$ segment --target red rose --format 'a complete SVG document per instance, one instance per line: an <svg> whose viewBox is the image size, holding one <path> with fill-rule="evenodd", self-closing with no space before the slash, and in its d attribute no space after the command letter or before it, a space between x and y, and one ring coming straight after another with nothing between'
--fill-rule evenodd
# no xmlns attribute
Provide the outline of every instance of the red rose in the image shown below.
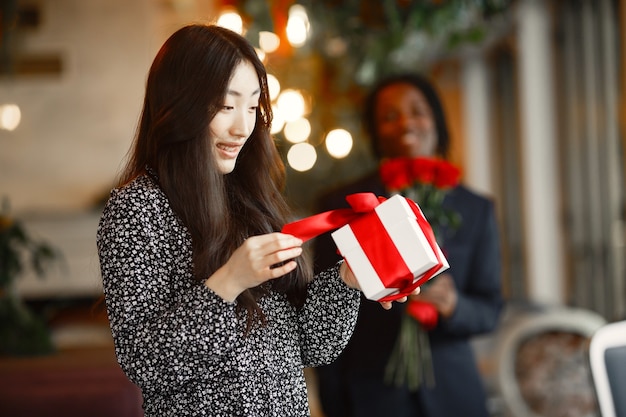
<svg viewBox="0 0 626 417"><path fill-rule="evenodd" d="M393 190L401 190L408 187L412 184L412 180L410 171L408 167L411 160L404 158L394 158L396 159L391 159L383 163L380 167L380 171L381 179L388 189Z"/></svg>
<svg viewBox="0 0 626 417"><path fill-rule="evenodd" d="M444 160L439 160L437 166L436 170L436 174L434 182L436 187L445 189L454 187L458 184L460 176L460 170L455 166Z"/></svg>
<svg viewBox="0 0 626 417"><path fill-rule="evenodd" d="M423 157L419 157L411 160L410 164L413 178L418 182L424 184L430 184L434 182L436 174L437 164L437 160L435 159Z"/></svg>
<svg viewBox="0 0 626 417"><path fill-rule="evenodd" d="M406 312L423 326L425 330L430 330L437 326L438 318L438 313L434 305L428 302L417 300L411 299L408 303L406 308Z"/></svg>

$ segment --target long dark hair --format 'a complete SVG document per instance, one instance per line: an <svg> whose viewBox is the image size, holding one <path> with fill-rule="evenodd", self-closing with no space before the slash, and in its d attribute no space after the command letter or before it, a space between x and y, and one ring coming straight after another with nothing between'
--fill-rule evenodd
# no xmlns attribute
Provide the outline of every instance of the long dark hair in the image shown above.
<svg viewBox="0 0 626 417"><path fill-rule="evenodd" d="M382 158L377 130L375 112L379 93L385 88L392 85L401 84L408 84L413 86L423 94L427 102L433 113L437 135L437 142L436 151L438 155L444 158L448 157L450 143L449 142L449 135L444 110L438 94L433 84L426 77L413 73L401 73L394 74L382 79L374 85L366 97L363 115L363 125L369 137L374 154L378 159Z"/></svg>
<svg viewBox="0 0 626 417"><path fill-rule="evenodd" d="M223 265L247 237L280 230L289 217L289 208L282 194L285 178L285 168L270 134L272 115L265 68L251 45L241 36L230 30L214 25L195 24L181 28L168 39L158 53L149 71L143 108L132 151L119 183L124 184L146 172L146 166L155 171L161 188L167 196L171 206L191 234L193 253L193 275L196 280L203 281ZM210 147L209 124L223 105L228 85L236 67L243 62L249 62L256 69L261 89L255 127L239 156L234 170L225 176L219 172ZM306 285L313 278L308 259L299 256L297 270L268 284L244 291L237 299L239 311L247 311L247 330L256 322L265 323L265 316L256 301L267 292L268 285L285 295L295 307L302 307L306 293Z"/></svg>

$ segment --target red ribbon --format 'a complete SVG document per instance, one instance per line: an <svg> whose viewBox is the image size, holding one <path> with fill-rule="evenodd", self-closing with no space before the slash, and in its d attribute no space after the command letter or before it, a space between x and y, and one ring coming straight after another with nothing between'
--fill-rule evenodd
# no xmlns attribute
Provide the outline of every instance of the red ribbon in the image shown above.
<svg viewBox="0 0 626 417"><path fill-rule="evenodd" d="M438 263L427 271L417 280L413 283L413 278L395 294L384 297L377 301L392 301L409 295L417 288L434 276L443 264L440 253L437 249L437 242L433 231L430 225L424 217L416 203L409 199L405 199L416 216L416 220L420 228L423 232L429 244L437 258Z"/></svg>
<svg viewBox="0 0 626 417"><path fill-rule="evenodd" d="M326 232L337 229L353 221L374 210L381 202L385 201L385 197L377 197L372 193L357 193L346 196L346 200L350 204L351 208L331 210L290 223L284 226L281 231L299 238L305 242Z"/></svg>
<svg viewBox="0 0 626 417"><path fill-rule="evenodd" d="M413 282L414 278L400 254L396 248L377 215L374 219L364 217L375 209L381 202L385 201L385 197L377 197L372 193L358 193L349 195L345 198L352 208L332 210L290 223L283 227L282 232L293 235L305 241L324 233L341 227L349 223L352 230L379 277L386 287L399 287L399 292L384 297L377 301L392 301L409 295L417 288L433 276L442 264L434 234L430 226L415 203L409 199L405 199L414 213L417 221L434 253L437 257L438 263L421 276L419 280ZM376 240L370 237L376 235Z"/></svg>
<svg viewBox="0 0 626 417"><path fill-rule="evenodd" d="M386 288L403 288L413 283L414 275L405 262L379 217L373 214L368 216L361 217L350 223L350 228L370 262L374 270Z"/></svg>

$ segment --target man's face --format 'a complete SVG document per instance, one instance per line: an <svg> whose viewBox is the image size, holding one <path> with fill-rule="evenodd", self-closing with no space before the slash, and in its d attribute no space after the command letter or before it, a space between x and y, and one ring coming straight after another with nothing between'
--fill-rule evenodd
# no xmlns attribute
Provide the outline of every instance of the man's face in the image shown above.
<svg viewBox="0 0 626 417"><path fill-rule="evenodd" d="M407 83L399 83L387 86L378 93L375 110L375 114L379 147L382 156L387 158L402 157L435 156L437 141L437 135L433 113L422 92L412 85Z"/></svg>

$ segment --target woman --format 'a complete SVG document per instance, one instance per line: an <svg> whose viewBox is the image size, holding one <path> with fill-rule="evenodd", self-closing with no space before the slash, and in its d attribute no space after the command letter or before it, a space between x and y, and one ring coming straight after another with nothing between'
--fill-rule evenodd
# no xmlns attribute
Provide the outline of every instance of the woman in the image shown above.
<svg viewBox="0 0 626 417"><path fill-rule="evenodd" d="M128 377L143 390L145 416L232 416L309 415L303 368L328 363L340 353L353 331L360 299L355 278L344 263L337 263L314 278L302 254L301 240L279 232L290 215L281 191L285 171L269 132L272 117L265 69L251 46L243 37L218 26L190 25L175 32L159 50L149 72L143 109L134 145L118 188L112 191L99 225L97 239L106 303L118 360Z"/></svg>
<svg viewBox="0 0 626 417"><path fill-rule="evenodd" d="M437 309L437 325L429 334L435 386L424 385L415 392L406 386L398 387L385 381L385 370L399 333L404 309L396 309L388 314L382 314L379 307L365 299L361 302L358 321L351 340L337 361L318 369L319 388L323 408L327 417L377 417L381 416L408 417L488 416L486 395L469 340L474 336L492 331L497 325L503 303L501 288L499 239L493 202L461 185L449 191L443 202L444 208L457 212L461 219L460 228L443 234L442 248L450 265L450 269L432 279L417 298L430 303ZM449 149L448 131L443 108L433 85L425 78L416 74L394 74L379 81L366 98L363 119L375 155L381 161L393 158L446 157ZM378 195L388 195L379 173L374 172L321 198L320 210L337 209L345 204L345 195L360 192L372 192ZM322 237L317 239L315 250L317 268L323 268L336 262L337 256L330 243Z"/></svg>

